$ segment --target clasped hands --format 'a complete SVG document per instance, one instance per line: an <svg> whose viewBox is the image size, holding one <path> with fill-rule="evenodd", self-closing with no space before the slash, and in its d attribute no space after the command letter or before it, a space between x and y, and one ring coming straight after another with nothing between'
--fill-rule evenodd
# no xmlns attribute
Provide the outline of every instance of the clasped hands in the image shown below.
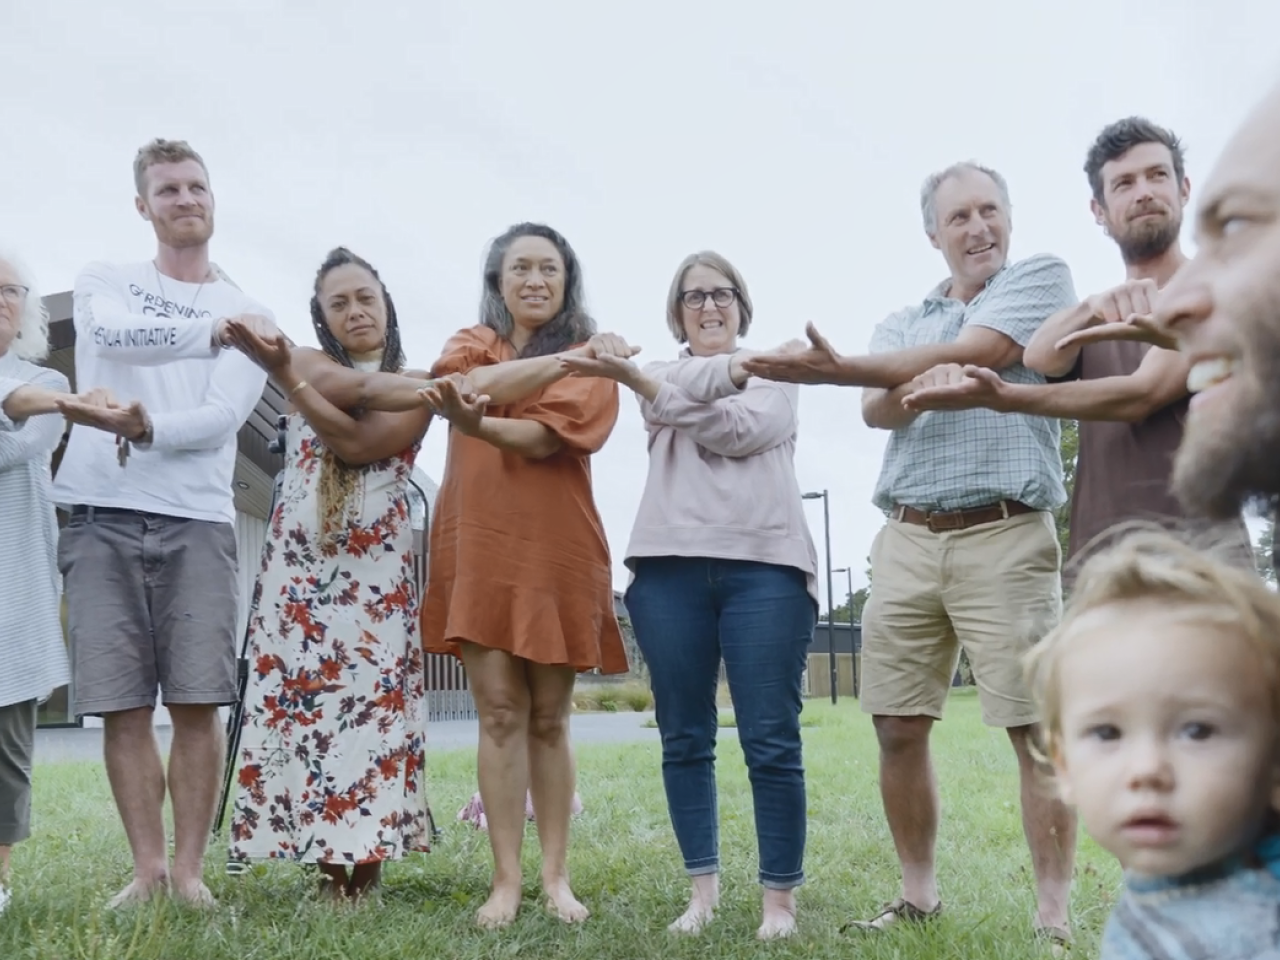
<svg viewBox="0 0 1280 960"><path fill-rule="evenodd" d="M615 334L598 334L585 345L562 355L561 364L572 376L610 378L638 392L643 388L646 377L632 358L641 351L641 347L629 345L622 337ZM751 366L758 358L777 358L783 360L800 356L810 349L810 344L798 339L793 339L769 351L738 350L733 356L730 369L735 383L742 383L752 373Z"/></svg>
<svg viewBox="0 0 1280 960"><path fill-rule="evenodd" d="M642 374L630 358L639 353L641 348L630 345L618 334L604 333L595 335L585 344L558 354L562 370L572 376L605 377L627 384L634 384ZM476 393L467 377L462 374L451 374L427 382L418 392L429 409L436 415L448 420L453 427L465 435L475 435L479 430L490 399L487 395Z"/></svg>
<svg viewBox="0 0 1280 960"><path fill-rule="evenodd" d="M215 327L214 338L222 347L238 349L269 373L276 373L287 367L291 360L292 342L270 319L259 315L246 314L220 319Z"/></svg>
<svg viewBox="0 0 1280 960"><path fill-rule="evenodd" d="M87 426L113 434L122 439L137 442L146 439L151 427L150 419L143 405L136 401L126 406L121 404L112 393L104 388L95 388L86 392L62 397L56 401L57 408L70 423Z"/></svg>
<svg viewBox="0 0 1280 960"><path fill-rule="evenodd" d="M145 442L150 438L151 420L143 405L136 401L127 405L120 403L112 393L104 388L96 388L85 392L56 399L57 410L71 423L90 427L114 434L120 441ZM262 317L247 315L220 320L214 327L214 339L223 346L237 346L243 350L247 344L273 343L273 335L283 337L270 321Z"/></svg>
<svg viewBox="0 0 1280 960"><path fill-rule="evenodd" d="M902 401L903 408L917 413L933 410L963 410L981 408L1004 412L1007 408L1006 401L1009 386L996 371L978 365L948 363L936 366L915 377L906 388Z"/></svg>
<svg viewBox="0 0 1280 960"><path fill-rule="evenodd" d="M1178 350L1177 339L1156 320L1155 310L1159 289L1155 281L1145 278L1127 281L1116 287L1089 297L1085 302L1090 311L1090 322L1086 326L1067 335L1055 343L1055 349L1062 350L1107 341L1132 341L1146 343L1169 350Z"/></svg>
<svg viewBox="0 0 1280 960"><path fill-rule="evenodd" d="M643 376L639 367L631 358L642 351L642 347L629 345L621 335L609 333L593 335L585 345L561 353L560 357L561 369L576 377L594 377L612 379L625 386L635 389Z"/></svg>

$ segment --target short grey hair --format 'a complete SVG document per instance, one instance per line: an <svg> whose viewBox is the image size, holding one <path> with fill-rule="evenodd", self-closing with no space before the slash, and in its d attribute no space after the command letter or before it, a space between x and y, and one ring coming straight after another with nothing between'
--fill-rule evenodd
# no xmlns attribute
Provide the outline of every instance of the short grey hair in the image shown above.
<svg viewBox="0 0 1280 960"><path fill-rule="evenodd" d="M49 348L49 316L32 273L23 261L9 253L6 249L0 248L0 262L6 264L16 273L21 284L29 288L23 307L16 336L9 346L18 358L32 362L41 362L47 357Z"/></svg>
<svg viewBox="0 0 1280 960"><path fill-rule="evenodd" d="M926 233L930 235L936 233L937 225L936 192L945 181L966 171L978 172L986 175L995 183L999 191L1007 213L1011 216L1012 206L1007 182L1003 176L993 169L974 161L961 161L927 177L922 185L920 199L922 216Z"/></svg>

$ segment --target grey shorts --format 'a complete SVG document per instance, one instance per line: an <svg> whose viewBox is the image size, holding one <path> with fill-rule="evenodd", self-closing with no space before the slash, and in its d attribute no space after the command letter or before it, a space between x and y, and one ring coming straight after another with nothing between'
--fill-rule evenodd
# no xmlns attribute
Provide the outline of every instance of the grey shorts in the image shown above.
<svg viewBox="0 0 1280 960"><path fill-rule="evenodd" d="M37 701L32 700L0 707L0 846L11 846L28 838L30 834L31 776L37 714Z"/></svg>
<svg viewBox="0 0 1280 960"><path fill-rule="evenodd" d="M122 510L74 508L60 539L57 558L63 575L77 716L96 715L154 706L158 688L164 704L226 705L236 701L235 658L238 586L235 536L232 525Z"/></svg>

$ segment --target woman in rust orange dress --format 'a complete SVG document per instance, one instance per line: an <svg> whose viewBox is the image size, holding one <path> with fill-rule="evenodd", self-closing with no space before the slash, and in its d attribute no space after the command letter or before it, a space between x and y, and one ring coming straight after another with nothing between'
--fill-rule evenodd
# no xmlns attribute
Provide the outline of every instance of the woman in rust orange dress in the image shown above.
<svg viewBox="0 0 1280 960"><path fill-rule="evenodd" d="M589 915L570 889L566 857L575 772L567 733L574 682L579 671L625 672L627 662L613 606L610 554L592 493L590 458L607 441L618 415L617 383L606 378L569 378L561 360L567 356L630 356L636 351L615 335L599 334L584 308L579 261L563 237L541 224L519 224L494 241L486 259L480 324L455 333L430 372L439 380L423 392L430 407L451 423L446 466L431 525L429 580L422 615L423 644L429 652L456 654L463 659L480 718L478 777L495 865L491 894L475 917L482 926L502 926L514 920L521 901L521 855L527 789L532 797L542 855L542 886L553 914L570 923ZM457 387L464 381L474 395L469 399Z"/></svg>

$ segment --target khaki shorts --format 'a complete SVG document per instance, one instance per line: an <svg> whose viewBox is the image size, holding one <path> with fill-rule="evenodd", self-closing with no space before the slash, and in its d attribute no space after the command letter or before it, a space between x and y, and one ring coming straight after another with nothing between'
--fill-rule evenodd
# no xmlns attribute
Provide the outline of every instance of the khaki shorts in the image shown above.
<svg viewBox="0 0 1280 960"><path fill-rule="evenodd" d="M1061 553L1051 513L1035 512L955 531L932 532L923 526L890 520L877 536L871 550L872 586L863 614L861 708L872 715L941 717L962 647L967 653L978 689L985 724L1005 729L1032 724L1038 719L1023 672L1023 655L1059 622L1062 614Z"/></svg>
<svg viewBox="0 0 1280 960"><path fill-rule="evenodd" d="M232 525L122 510L95 510L91 517L73 512L59 538L59 566L63 575L77 716L97 715L155 706L158 689L164 704L224 705L236 702L235 645L238 591L235 535Z"/></svg>

